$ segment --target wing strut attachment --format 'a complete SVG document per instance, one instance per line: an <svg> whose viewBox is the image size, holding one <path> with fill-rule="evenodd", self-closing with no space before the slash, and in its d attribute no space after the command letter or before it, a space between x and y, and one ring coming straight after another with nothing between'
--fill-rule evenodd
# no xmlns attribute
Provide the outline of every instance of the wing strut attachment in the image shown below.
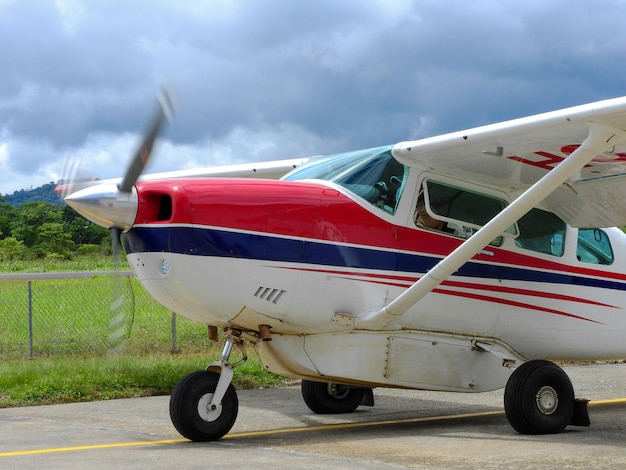
<svg viewBox="0 0 626 470"><path fill-rule="evenodd" d="M380 310L367 312L354 319L355 329L376 330L385 328L401 318L404 313L456 271L492 241L586 165L595 157L610 149L618 143L626 140L626 131L609 126L600 122L589 121L589 133L583 144L533 185L476 233L443 259L414 284L388 305Z"/></svg>

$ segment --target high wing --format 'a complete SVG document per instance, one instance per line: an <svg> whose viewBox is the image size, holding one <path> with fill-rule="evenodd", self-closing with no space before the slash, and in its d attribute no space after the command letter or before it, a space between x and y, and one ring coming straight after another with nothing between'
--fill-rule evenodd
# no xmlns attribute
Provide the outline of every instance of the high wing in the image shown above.
<svg viewBox="0 0 626 470"><path fill-rule="evenodd" d="M383 309L366 313L355 319L355 327L363 329L376 329L388 327L414 305L535 206L540 205L560 216L567 223L575 227L597 227L626 225L626 97L622 97L425 139L396 144L393 149L394 158L409 166L424 169L434 174L440 174L475 182L509 193L514 201L475 234L442 260L418 281Z"/></svg>
<svg viewBox="0 0 626 470"><path fill-rule="evenodd" d="M394 157L409 166L420 168L498 189L517 197L568 157L589 137L589 124L619 131L626 129L626 97L622 97L472 129L420 140L396 144L393 149ZM601 227L626 225L626 142L615 136L606 146L600 144L595 150L596 154L590 161L583 164L544 198L543 206L558 215L568 224L575 227Z"/></svg>

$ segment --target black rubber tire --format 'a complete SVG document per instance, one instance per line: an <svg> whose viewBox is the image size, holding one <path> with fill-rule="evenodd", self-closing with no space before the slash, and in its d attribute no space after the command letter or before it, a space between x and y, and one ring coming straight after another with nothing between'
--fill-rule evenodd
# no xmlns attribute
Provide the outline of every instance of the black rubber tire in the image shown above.
<svg viewBox="0 0 626 470"><path fill-rule="evenodd" d="M218 440L228 433L234 424L238 413L238 399L234 387L230 384L222 401L221 408L213 412L208 412L203 418L199 411L200 401L210 399L210 395L214 393L220 376L218 373L203 370L194 372L181 379L175 387L170 398L170 415L173 425L181 435L193 441L201 442Z"/></svg>
<svg viewBox="0 0 626 470"><path fill-rule="evenodd" d="M365 392L364 388L355 388L342 385L302 380L301 386L301 390L303 398L310 410L318 414L340 414L353 412L358 407L362 400Z"/></svg>
<svg viewBox="0 0 626 470"><path fill-rule="evenodd" d="M504 396L504 405L507 418L512 427L521 434L554 434L563 431L570 422L574 411L575 399L572 383L566 373L558 366L551 362L543 360L533 360L523 364L514 371L507 383ZM544 404L542 397L547 397Z"/></svg>

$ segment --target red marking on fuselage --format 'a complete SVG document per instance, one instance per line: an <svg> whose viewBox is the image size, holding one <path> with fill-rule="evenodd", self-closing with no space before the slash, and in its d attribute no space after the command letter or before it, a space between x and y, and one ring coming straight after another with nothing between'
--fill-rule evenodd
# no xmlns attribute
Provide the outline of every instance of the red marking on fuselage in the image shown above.
<svg viewBox="0 0 626 470"><path fill-rule="evenodd" d="M454 287L468 289L473 289L527 296L533 298L545 298L612 308L618 308L614 306L576 297L542 291L514 288L447 280L441 284L445 287ZM525 302L471 292L457 291L444 288L436 288L431 292L439 294L455 296L487 302L505 305L557 315L599 324L603 323L581 316L563 311ZM300 271L317 272L325 274L335 274L339 278L350 280L357 280L395 287L406 288L418 281L419 277L400 276L365 273L354 273L346 271L320 270L322 269L281 267L280 269L290 269Z"/></svg>
<svg viewBox="0 0 626 470"><path fill-rule="evenodd" d="M612 308L619 308L616 306L578 297L561 294L553 292L535 290L512 287L462 281L446 280L442 282L442 286L488 291L501 293L544 298ZM353 271L307 268L281 267L279 269L287 269L300 271L315 272L334 275L350 279L364 278L373 282L382 283L399 287L408 287L420 279L418 276L405 276L385 274L369 273L364 273Z"/></svg>
<svg viewBox="0 0 626 470"><path fill-rule="evenodd" d="M545 307L511 300L499 297L494 297L471 293L450 291L446 291L437 288L433 290L433 292L462 297L482 301L492 302L505 305L538 311L585 321L598 324L603 324L601 322L566 312Z"/></svg>

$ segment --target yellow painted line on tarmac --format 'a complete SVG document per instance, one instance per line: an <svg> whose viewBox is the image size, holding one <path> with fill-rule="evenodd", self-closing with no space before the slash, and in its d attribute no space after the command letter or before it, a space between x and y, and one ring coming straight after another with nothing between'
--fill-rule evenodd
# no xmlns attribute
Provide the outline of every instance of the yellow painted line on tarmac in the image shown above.
<svg viewBox="0 0 626 470"><path fill-rule="evenodd" d="M345 429L360 428L412 423L439 421L470 418L504 414L504 411L498 411L480 412L463 414L449 415L415 418L409 418L394 420L365 422L330 424L295 428L287 428L263 431L257 431L236 433L225 436L224 439L233 439L244 437L250 437L263 436L277 434L286 434L327 430Z"/></svg>
<svg viewBox="0 0 626 470"><path fill-rule="evenodd" d="M505 414L503 410L482 412L403 419L367 422L331 424L293 428L288 428L260 431L241 432L225 435L222 440L275 435L343 429L349 429L392 425L429 422L474 418ZM0 458L55 453L131 447L157 445L163 445L190 442L186 439L175 439L129 442L54 448L17 451L0 453ZM626 404L626 397L617 399L600 400L589 402L590 406L618 404Z"/></svg>
<svg viewBox="0 0 626 470"><path fill-rule="evenodd" d="M617 399L596 400L589 402L589 405L598 405L617 404L621 404L626 403L626 398L619 398Z"/></svg>
<svg viewBox="0 0 626 470"><path fill-rule="evenodd" d="M188 439L171 439L167 440L161 440L118 443L91 445L55 448L29 450L0 453L0 457L7 457L31 455L54 453L79 451L86 450L116 448L142 446L153 445L159 445L186 442L188 442Z"/></svg>

